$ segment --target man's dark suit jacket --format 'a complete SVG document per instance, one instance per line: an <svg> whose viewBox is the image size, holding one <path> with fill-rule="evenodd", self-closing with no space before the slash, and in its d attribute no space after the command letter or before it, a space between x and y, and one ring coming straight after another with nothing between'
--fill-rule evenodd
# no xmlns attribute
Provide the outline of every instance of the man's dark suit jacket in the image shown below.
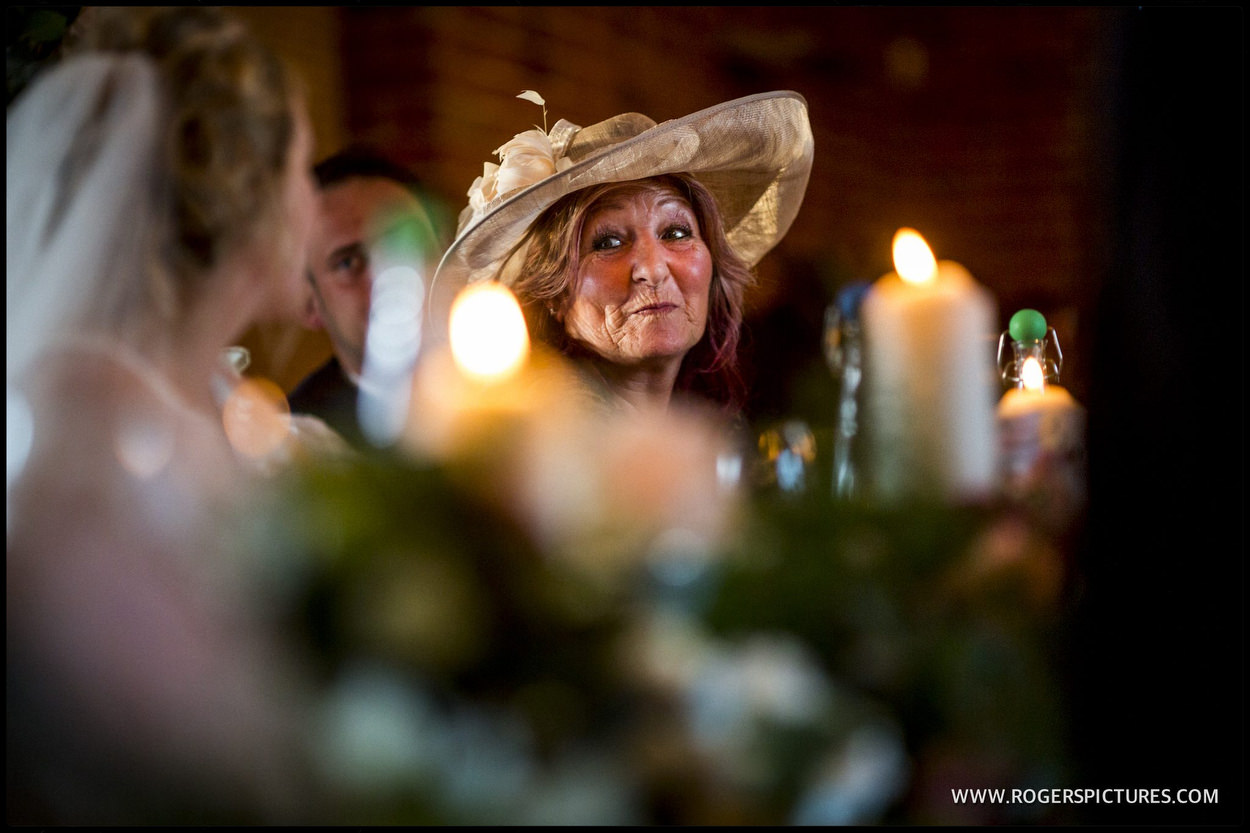
<svg viewBox="0 0 1250 833"><path fill-rule="evenodd" d="M360 427L357 416L357 403L358 389L344 371L336 357L332 357L328 362L301 381L288 397L291 412L295 414L308 414L319 418L340 434L348 443L357 448L365 448L367 444Z"/></svg>

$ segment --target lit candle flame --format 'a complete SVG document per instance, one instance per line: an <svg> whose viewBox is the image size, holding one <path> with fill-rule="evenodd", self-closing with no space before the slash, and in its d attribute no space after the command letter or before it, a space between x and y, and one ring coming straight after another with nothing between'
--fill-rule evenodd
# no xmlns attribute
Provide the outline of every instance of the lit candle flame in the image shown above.
<svg viewBox="0 0 1250 833"><path fill-rule="evenodd" d="M896 233L893 240L893 256L896 272L905 282L918 285L930 282L936 277L937 267L935 257L923 237L915 229L901 228Z"/></svg>
<svg viewBox="0 0 1250 833"><path fill-rule="evenodd" d="M1029 391L1036 392L1041 392L1044 388L1044 374L1041 366L1038 360L1034 357L1030 357L1025 360L1021 369L1021 378L1024 388Z"/></svg>
<svg viewBox="0 0 1250 833"><path fill-rule="evenodd" d="M494 282L483 282L466 287L457 297L450 312L449 335L451 352L457 367L467 376L481 382L500 382L512 376L522 367L529 353L529 338L523 315L515 297L504 285Z"/></svg>

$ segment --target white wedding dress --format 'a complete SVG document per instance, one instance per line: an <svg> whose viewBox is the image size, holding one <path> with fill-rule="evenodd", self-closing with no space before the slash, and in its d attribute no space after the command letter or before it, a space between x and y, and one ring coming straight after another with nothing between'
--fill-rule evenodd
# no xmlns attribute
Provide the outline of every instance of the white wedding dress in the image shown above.
<svg viewBox="0 0 1250 833"><path fill-rule="evenodd" d="M297 678L266 624L259 558L241 547L234 511L254 495L255 474L227 444L207 380L171 380L144 356L143 344L172 303L148 272L163 207L158 153L161 100L155 69L139 55L100 55L69 58L26 89L7 115L6 397L9 419L6 491L7 703L10 801L23 796L41 819L68 824L292 822L302 810L298 721L302 717ZM203 382L204 402L192 402L184 392Z"/></svg>

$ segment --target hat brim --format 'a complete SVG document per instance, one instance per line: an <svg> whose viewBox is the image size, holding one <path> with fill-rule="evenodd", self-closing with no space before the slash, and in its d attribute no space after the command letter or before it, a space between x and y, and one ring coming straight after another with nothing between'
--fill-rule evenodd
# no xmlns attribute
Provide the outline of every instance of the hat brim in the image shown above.
<svg viewBox="0 0 1250 833"><path fill-rule="evenodd" d="M628 181L671 173L688 173L705 185L717 199L730 245L752 267L783 238L797 215L810 176L814 147L805 100L798 92L777 91L740 98L676 119L666 121L578 160L569 167L503 199L460 232L443 257L432 280L427 307L436 336L444 330L453 299L467 283L496 277L503 262L541 212L566 195L597 184Z"/></svg>

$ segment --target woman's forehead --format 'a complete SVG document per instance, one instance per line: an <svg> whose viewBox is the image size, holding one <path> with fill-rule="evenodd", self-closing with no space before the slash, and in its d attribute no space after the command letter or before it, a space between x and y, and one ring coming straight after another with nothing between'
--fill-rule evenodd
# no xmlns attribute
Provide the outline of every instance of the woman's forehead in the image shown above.
<svg viewBox="0 0 1250 833"><path fill-rule="evenodd" d="M669 183L661 180L650 179L623 183L603 193L589 207L590 214L624 208L639 197L651 199L658 205L676 203L686 207L691 207L691 203L685 193Z"/></svg>

